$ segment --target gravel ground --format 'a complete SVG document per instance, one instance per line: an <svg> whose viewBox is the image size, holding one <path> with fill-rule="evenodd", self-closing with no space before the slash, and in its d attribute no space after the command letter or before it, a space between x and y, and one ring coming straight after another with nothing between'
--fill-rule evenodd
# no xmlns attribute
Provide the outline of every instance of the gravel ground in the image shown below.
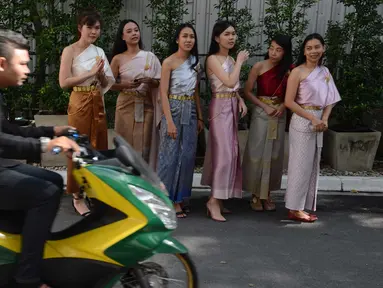
<svg viewBox="0 0 383 288"><path fill-rule="evenodd" d="M323 176L344 176L377 177L382 177L383 175L383 161L375 161L374 163L373 170L367 171L350 172L348 171L340 171L336 170L325 164L321 163L321 168L320 175ZM59 171L66 170L66 166L57 166L53 167L43 167L46 168L50 168L48 169ZM197 173L201 173L202 171L202 167L198 165L195 169L196 174ZM287 170L284 170L284 175L287 175ZM41 167L41 165L37 164L33 165Z"/></svg>

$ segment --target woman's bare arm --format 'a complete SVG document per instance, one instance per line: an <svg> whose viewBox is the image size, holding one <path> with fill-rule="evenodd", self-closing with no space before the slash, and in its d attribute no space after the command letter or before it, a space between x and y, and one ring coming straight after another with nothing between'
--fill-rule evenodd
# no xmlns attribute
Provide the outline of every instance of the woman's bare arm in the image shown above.
<svg viewBox="0 0 383 288"><path fill-rule="evenodd" d="M69 46L65 48L64 48L61 59L59 75L59 83L61 88L70 88L80 84L86 80L96 75L97 71L94 66L91 71L81 74L83 75L76 76L72 76L72 72L73 54L73 49Z"/></svg>
<svg viewBox="0 0 383 288"><path fill-rule="evenodd" d="M162 65L161 75L160 90L160 95L161 99L162 107L167 123L172 123L173 121L170 109L170 106L168 96L169 84L171 72L171 60L172 59L169 58L165 59Z"/></svg>
<svg viewBox="0 0 383 288"><path fill-rule="evenodd" d="M203 117L202 112L200 99L199 90L199 82L197 81L195 89L194 97L196 105L197 118L202 121L203 121Z"/></svg>
<svg viewBox="0 0 383 288"><path fill-rule="evenodd" d="M322 120L327 122L329 118L333 108L336 105L334 104L330 105L329 105L325 107L323 111Z"/></svg>
<svg viewBox="0 0 383 288"><path fill-rule="evenodd" d="M250 72L247 80L245 84L244 91L245 97L256 105L264 109L268 107L268 105L260 101L258 97L255 96L252 92L254 87L254 83L256 82L258 77L260 73L260 70L262 66L261 62L257 62L252 68Z"/></svg>
<svg viewBox="0 0 383 288"><path fill-rule="evenodd" d="M237 61L234 67L234 70L230 73L226 72L223 68L217 57L214 55L212 55L208 57L207 62L207 68L226 86L230 88L234 88L237 83L238 83L242 64L241 62Z"/></svg>
<svg viewBox="0 0 383 288"><path fill-rule="evenodd" d="M286 93L285 100L285 106L298 115L312 121L315 117L313 114L309 113L301 107L295 101L299 85L301 81L301 72L299 68L294 68L288 78Z"/></svg>
<svg viewBox="0 0 383 288"><path fill-rule="evenodd" d="M112 60L110 66L115 79L117 79L119 75L120 59L119 55L115 55ZM121 83L114 82L116 83L112 85L111 90L118 91L119 91L126 88L124 84L120 82Z"/></svg>

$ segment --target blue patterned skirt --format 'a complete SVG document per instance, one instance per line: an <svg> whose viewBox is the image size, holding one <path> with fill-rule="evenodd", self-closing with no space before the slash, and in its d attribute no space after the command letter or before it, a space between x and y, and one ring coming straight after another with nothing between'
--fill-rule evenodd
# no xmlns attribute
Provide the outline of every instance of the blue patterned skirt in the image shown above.
<svg viewBox="0 0 383 288"><path fill-rule="evenodd" d="M160 132L160 143L158 156L157 173L165 185L169 193L170 199L175 203L179 203L183 202L185 198L189 198L191 194L198 136L197 131L197 124L196 107L194 101L188 101L169 99L170 108L173 121L177 130L177 135L176 139L172 139L167 133L167 122L165 116L162 116Z"/></svg>

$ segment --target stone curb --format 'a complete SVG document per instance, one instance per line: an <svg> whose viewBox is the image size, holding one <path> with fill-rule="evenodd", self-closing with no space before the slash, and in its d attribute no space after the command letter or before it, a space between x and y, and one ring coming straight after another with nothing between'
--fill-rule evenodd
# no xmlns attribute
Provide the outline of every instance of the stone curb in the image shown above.
<svg viewBox="0 0 383 288"><path fill-rule="evenodd" d="M319 191L347 192L360 192L383 193L383 177L369 177L347 176L319 176ZM193 182L193 189L209 189L209 187L200 185L202 173L194 173ZM285 174L282 178L282 185L281 189L285 191L287 184L287 177ZM54 171L61 175L64 179L64 183L66 184L66 171Z"/></svg>
<svg viewBox="0 0 383 288"><path fill-rule="evenodd" d="M321 191L356 192L375 192L379 193L383 192L383 177L369 177L347 176L320 176L318 186L319 184L318 190ZM199 188L205 189L209 187L200 185L202 173L195 173L193 180L193 188ZM281 190L285 190L287 186L287 177L285 174L282 178L282 185Z"/></svg>

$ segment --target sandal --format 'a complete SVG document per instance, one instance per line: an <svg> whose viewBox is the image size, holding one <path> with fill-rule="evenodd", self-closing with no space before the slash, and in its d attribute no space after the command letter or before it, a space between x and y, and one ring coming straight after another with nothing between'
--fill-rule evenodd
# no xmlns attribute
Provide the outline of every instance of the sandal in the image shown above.
<svg viewBox="0 0 383 288"><path fill-rule="evenodd" d="M176 213L176 217L179 218L186 218L187 216L183 211L179 211L177 212Z"/></svg>
<svg viewBox="0 0 383 288"><path fill-rule="evenodd" d="M82 214L77 210L75 206L75 202L73 201L77 200L81 200L84 199L85 201L85 203L89 210L90 204L90 199L88 197L84 197L82 194L80 197L76 197L73 193L73 196L72 205L76 213L83 217L85 217L91 214L91 211L88 211Z"/></svg>
<svg viewBox="0 0 383 288"><path fill-rule="evenodd" d="M301 222L312 223L316 221L317 219L310 216L305 213L302 214L306 216L307 217L298 216L297 214L299 213L289 211L288 214L288 219L291 220Z"/></svg>
<svg viewBox="0 0 383 288"><path fill-rule="evenodd" d="M181 204L182 203L173 203L175 211L176 211L176 217L179 218L186 218L187 216L185 212L184 212L182 207Z"/></svg>
<svg viewBox="0 0 383 288"><path fill-rule="evenodd" d="M311 218L317 220L318 220L318 219L317 215L313 214L303 211L302 212L307 215Z"/></svg>
<svg viewBox="0 0 383 288"><path fill-rule="evenodd" d="M224 207L223 207L221 211L221 214L225 215L226 214L232 214L232 211Z"/></svg>
<svg viewBox="0 0 383 288"><path fill-rule="evenodd" d="M182 207L183 212L186 214L190 214L191 210L189 205L186 205Z"/></svg>
<svg viewBox="0 0 383 288"><path fill-rule="evenodd" d="M252 200L251 199L250 205L251 209L257 212L261 212L264 211L263 205L262 202L257 196L253 195Z"/></svg>
<svg viewBox="0 0 383 288"><path fill-rule="evenodd" d="M266 211L276 211L276 206L273 202L271 198L269 197L268 199L263 201L263 206Z"/></svg>

